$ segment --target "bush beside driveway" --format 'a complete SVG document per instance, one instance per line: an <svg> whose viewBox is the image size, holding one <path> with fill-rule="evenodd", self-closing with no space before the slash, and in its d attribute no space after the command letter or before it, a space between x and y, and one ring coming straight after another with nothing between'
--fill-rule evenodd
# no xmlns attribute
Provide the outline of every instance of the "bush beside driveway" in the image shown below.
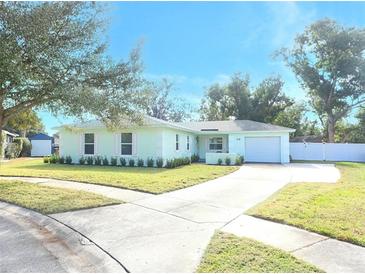
<svg viewBox="0 0 365 274"><path fill-rule="evenodd" d="M126 167L94 166L66 165L58 164L44 164L41 159L17 159L1 165L0 170L0 176L23 176L52 178L64 180L69 180L110 186L142 191L157 194L165 192L184 188L217 178L237 170L240 167L232 166L213 166L202 164L193 164L172 169L139 167Z"/></svg>
<svg viewBox="0 0 365 274"><path fill-rule="evenodd" d="M246 212L250 215L296 226L311 231L341 240L365 246L365 163L337 163L336 165L341 171L341 179L335 184L309 183L290 184L262 203Z"/></svg>

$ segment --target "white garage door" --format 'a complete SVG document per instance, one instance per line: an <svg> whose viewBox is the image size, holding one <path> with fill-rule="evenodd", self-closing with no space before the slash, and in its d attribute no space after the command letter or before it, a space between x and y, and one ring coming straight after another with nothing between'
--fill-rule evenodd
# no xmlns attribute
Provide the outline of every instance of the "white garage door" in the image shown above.
<svg viewBox="0 0 365 274"><path fill-rule="evenodd" d="M31 151L31 156L46 156L51 155L51 149L52 151L51 144L51 140L32 140L31 142L32 146Z"/></svg>
<svg viewBox="0 0 365 274"><path fill-rule="evenodd" d="M281 162L280 141L280 137L245 137L245 161L250 162L260 162L279 163Z"/></svg>

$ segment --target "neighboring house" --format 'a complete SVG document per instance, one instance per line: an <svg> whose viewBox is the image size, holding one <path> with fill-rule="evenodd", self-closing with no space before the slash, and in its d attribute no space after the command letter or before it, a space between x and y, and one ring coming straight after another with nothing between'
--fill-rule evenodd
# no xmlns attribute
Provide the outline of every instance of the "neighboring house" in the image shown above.
<svg viewBox="0 0 365 274"><path fill-rule="evenodd" d="M98 121L93 121L85 123L58 127L60 140L60 156L71 156L75 164L81 156L93 156L97 155L109 157L141 158L145 161L149 158L163 158L164 160L181 157L188 157L194 154L199 155L200 159L209 164L216 164L219 158L224 161L226 157L230 157L233 163L237 156L242 155L247 162L289 163L289 133L295 131L293 129L246 120L222 121L212 121L181 123L168 122L147 116L143 122L143 126L136 126L113 131L106 128L104 124Z"/></svg>
<svg viewBox="0 0 365 274"><path fill-rule="evenodd" d="M14 138L19 136L18 134L10 132L6 130L2 130L4 140L3 138L3 144L2 148L3 150L1 155L4 155L5 150L8 144L13 143Z"/></svg>
<svg viewBox="0 0 365 274"><path fill-rule="evenodd" d="M4 142L5 146L8 144L13 142L14 138L19 136L18 134L10 132L6 130L1 131L3 132L4 136Z"/></svg>
<svg viewBox="0 0 365 274"><path fill-rule="evenodd" d="M32 146L31 151L31 156L34 157L44 156L51 155L52 153L52 147L53 139L52 137L42 133L39 133L28 137L30 141Z"/></svg>

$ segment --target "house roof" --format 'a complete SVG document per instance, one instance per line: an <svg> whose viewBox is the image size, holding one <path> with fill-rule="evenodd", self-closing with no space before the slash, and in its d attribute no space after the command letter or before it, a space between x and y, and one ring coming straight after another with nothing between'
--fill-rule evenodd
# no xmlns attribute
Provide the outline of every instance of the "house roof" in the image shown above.
<svg viewBox="0 0 365 274"><path fill-rule="evenodd" d="M50 140L54 139L50 136L46 134L42 133L37 133L39 134L35 134L29 137L28 139L31 140Z"/></svg>
<svg viewBox="0 0 365 274"><path fill-rule="evenodd" d="M144 116L142 122L143 126L158 127L166 127L171 128L178 129L191 132L198 132L202 133L207 132L213 132L217 131L222 132L230 132L253 131L265 131L292 132L296 130L290 128L278 126L270 124L262 123L249 120L240 120L218 121L211 121L189 122L175 123L166 121L152 117L148 116ZM91 120L91 121L58 127L53 129L68 128L87 129L106 128L102 121L96 120ZM132 124L130 127L137 126Z"/></svg>
<svg viewBox="0 0 365 274"><path fill-rule="evenodd" d="M146 115L142 119L142 123L144 126L155 127L165 127L183 130L186 131L195 131L191 129L177 123L174 123L166 121L152 117ZM90 121L68 125L65 125L58 127L52 129L69 128L84 129L86 128L91 129L104 128L106 127L104 123L102 121L98 120L90 120ZM127 121L125 127L136 127L139 124L134 124L130 123L129 126Z"/></svg>
<svg viewBox="0 0 365 274"><path fill-rule="evenodd" d="M20 136L18 134L10 132L6 130L3 130L4 133L11 136L15 137Z"/></svg>
<svg viewBox="0 0 365 274"><path fill-rule="evenodd" d="M229 132L252 131L283 131L292 132L296 130L289 128L270 124L264 123L248 120L230 120L226 121L209 121L191 122L177 123L185 127L190 128L196 131L205 132L212 132L216 131L223 132Z"/></svg>

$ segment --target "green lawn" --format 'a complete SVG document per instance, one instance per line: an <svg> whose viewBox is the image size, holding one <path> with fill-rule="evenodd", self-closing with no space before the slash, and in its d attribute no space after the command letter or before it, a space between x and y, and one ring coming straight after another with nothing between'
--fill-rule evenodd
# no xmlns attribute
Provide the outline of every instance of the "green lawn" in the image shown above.
<svg viewBox="0 0 365 274"><path fill-rule="evenodd" d="M338 183L334 184L316 183L310 183L290 184L267 200L255 207L250 209L247 213L251 215L292 225L342 240L365 246L365 163L337 163L336 166L341 170L341 178Z"/></svg>
<svg viewBox="0 0 365 274"><path fill-rule="evenodd" d="M219 272L223 273L232 272L287 272L320 272L322 271L313 266L304 262L281 250L271 247L250 239L237 237L231 234L221 232L217 232L213 237L196 272Z"/></svg>
<svg viewBox="0 0 365 274"><path fill-rule="evenodd" d="M44 214L49 214L81 209L97 207L116 204L120 204L121 201L109 198L99 195L83 191L79 191L53 187L43 186L38 184L34 184L17 181L0 180L0 201L4 201L37 211Z"/></svg>
<svg viewBox="0 0 365 274"><path fill-rule="evenodd" d="M159 168L117 167L67 165L63 164L44 164L41 159L17 159L0 166L0 176L8 175L13 176L20 176L43 177L78 181L83 182L106 185L144 191L156 194L187 187L219 177L232 172L238 169L238 167L232 166L214 166L202 164L194 164L172 169Z"/></svg>

